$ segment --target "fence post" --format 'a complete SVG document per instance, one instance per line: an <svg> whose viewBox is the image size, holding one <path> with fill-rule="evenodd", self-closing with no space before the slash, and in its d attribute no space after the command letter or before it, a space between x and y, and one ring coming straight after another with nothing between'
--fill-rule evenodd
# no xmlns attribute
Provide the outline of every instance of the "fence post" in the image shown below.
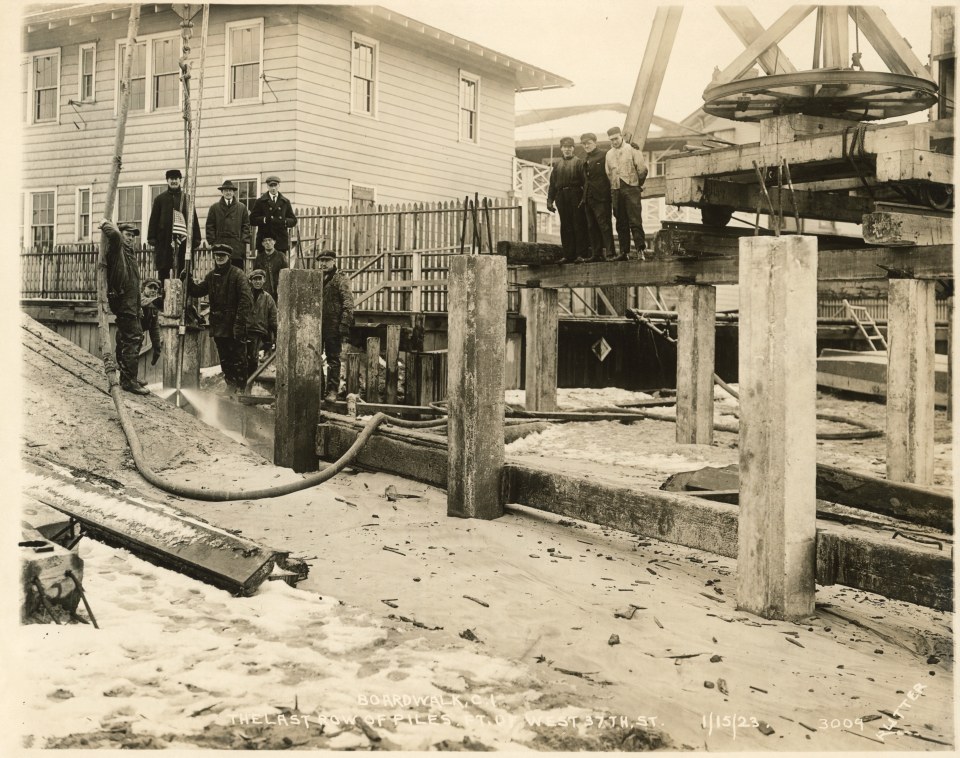
<svg viewBox="0 0 960 758"><path fill-rule="evenodd" d="M385 385L385 402L389 404L395 404L398 390L398 370L399 346L401 327L397 325L388 325L386 329L386 339L385 354L386 362Z"/></svg>
<svg viewBox="0 0 960 758"><path fill-rule="evenodd" d="M379 373L380 341L380 337L368 337L366 341L366 354L365 397L367 403L378 402L380 398L379 391Z"/></svg>
<svg viewBox="0 0 960 758"><path fill-rule="evenodd" d="M411 265L411 280L418 281L422 279L422 254L418 251L413 251ZM410 310L414 313L418 313L422 311L422 289L420 284L411 288L411 295Z"/></svg>

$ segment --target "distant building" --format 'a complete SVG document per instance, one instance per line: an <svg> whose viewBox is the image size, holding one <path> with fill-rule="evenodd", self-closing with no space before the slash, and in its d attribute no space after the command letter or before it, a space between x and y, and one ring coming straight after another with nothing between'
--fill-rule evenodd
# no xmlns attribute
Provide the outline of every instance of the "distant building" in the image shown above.
<svg viewBox="0 0 960 758"><path fill-rule="evenodd" d="M202 224L205 208L219 197L216 187L228 178L240 187L239 199L249 203L264 190L261 180L274 173L282 177L281 189L298 207L450 200L470 193L504 198L513 185L515 91L571 86L567 79L378 6L318 5L213 5L210 10L203 93L197 199ZM104 206L118 109L119 65L126 38L129 4L99 3L28 7L22 21L23 195L23 244L30 247L89 240ZM181 20L170 3L141 6L116 219L145 225L154 196L165 188L164 169L184 166L182 95L178 64L181 51ZM196 15L191 43L194 98L199 84L200 14Z"/></svg>

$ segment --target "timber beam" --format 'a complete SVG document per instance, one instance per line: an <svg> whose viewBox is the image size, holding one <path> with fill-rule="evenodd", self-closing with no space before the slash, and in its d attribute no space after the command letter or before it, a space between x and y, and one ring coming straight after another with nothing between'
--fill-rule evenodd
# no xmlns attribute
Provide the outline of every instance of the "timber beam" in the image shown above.
<svg viewBox="0 0 960 758"><path fill-rule="evenodd" d="M738 284L739 254L731 253L709 257L679 257L641 261L622 261L522 267L513 270L514 282L520 285L550 288L614 286L670 286L680 284ZM909 247L877 247L858 249L820 251L818 258L818 279L820 283L857 280L862 281L883 281L890 276L930 280L953 278L952 244Z"/></svg>
<svg viewBox="0 0 960 758"><path fill-rule="evenodd" d="M714 227L705 225L679 222L664 222L660 230L653 235L653 250L655 258L696 254L705 255L739 253L739 238L756 234L755 228L734 226ZM818 250L856 249L870 246L861 237L830 235L817 235ZM759 229L759 236L772 236L774 232L768 229Z"/></svg>
<svg viewBox="0 0 960 758"><path fill-rule="evenodd" d="M696 496L653 489L639 489L612 482L534 468L507 460L503 470L505 502L627 531L733 558L737 555L737 506L712 502ZM875 536L867 530L817 520L817 582L821 584L840 583L895 599L948 611L954 606L951 556L933 546ZM447 446L444 438L415 431L380 429L373 435L356 460L359 465L412 478L441 488L447 485ZM317 428L317 454L331 461L341 456L357 438L364 424L346 417L324 414L324 423Z"/></svg>
<svg viewBox="0 0 960 758"><path fill-rule="evenodd" d="M865 214L863 218L863 228L864 240L870 244L911 246L916 245L952 245L952 235L953 219L952 214L921 214L883 211Z"/></svg>

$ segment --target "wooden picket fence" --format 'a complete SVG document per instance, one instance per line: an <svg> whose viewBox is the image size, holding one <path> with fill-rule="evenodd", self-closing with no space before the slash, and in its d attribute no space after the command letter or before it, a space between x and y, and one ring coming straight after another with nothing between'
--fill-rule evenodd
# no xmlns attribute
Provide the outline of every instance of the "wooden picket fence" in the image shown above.
<svg viewBox="0 0 960 758"><path fill-rule="evenodd" d="M447 280L449 256L465 252L491 253L499 240L521 240L521 207L513 201L482 199L475 214L463 201L346 207L311 207L295 209L299 221L291 236L293 266L316 269L315 253L329 249L337 251L338 267L348 275L360 310L414 312L447 312ZM92 300L96 298L96 265L99 243L79 243L55 246L49 250L26 249L21 254L21 299ZM201 247L195 254L194 276L201 279L213 266L209 248ZM141 278L156 276L152 250L144 245L138 251ZM511 291L507 305L513 312L519 308L519 292Z"/></svg>

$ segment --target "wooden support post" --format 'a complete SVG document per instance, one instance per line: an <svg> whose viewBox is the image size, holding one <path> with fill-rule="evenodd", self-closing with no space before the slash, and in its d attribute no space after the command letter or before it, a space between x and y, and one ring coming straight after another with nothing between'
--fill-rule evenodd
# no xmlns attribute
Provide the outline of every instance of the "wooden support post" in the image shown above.
<svg viewBox="0 0 960 758"><path fill-rule="evenodd" d="M354 350L343 354L345 366L345 390L347 394L359 394L360 390L360 384L359 379L360 375L361 353Z"/></svg>
<svg viewBox="0 0 960 758"><path fill-rule="evenodd" d="M419 384L418 380L419 370L419 353L411 351L407 351L405 356L404 404L408 405L421 405Z"/></svg>
<svg viewBox="0 0 960 758"><path fill-rule="evenodd" d="M380 372L380 337L368 337L366 341L365 391L364 398L367 402L378 402L380 398L379 380Z"/></svg>
<svg viewBox="0 0 960 758"><path fill-rule="evenodd" d="M468 518L495 519L503 514L502 472L504 461L504 372L507 294L506 259L500 256L486 255L459 255L450 257L449 290L450 302L458 305L449 312L448 343L449 453L447 515Z"/></svg>
<svg viewBox="0 0 960 758"><path fill-rule="evenodd" d="M739 372L741 418L739 439L740 479L740 504L738 526L737 607L767 618L798 619L813 614L815 597L816 477L816 373L817 239L803 236L745 237L740 242L740 317Z"/></svg>
<svg viewBox="0 0 960 758"><path fill-rule="evenodd" d="M676 442L683 444L713 444L715 347L716 303L716 288L712 286L680 285L677 287L678 303L677 386L677 405Z"/></svg>
<svg viewBox="0 0 960 758"><path fill-rule="evenodd" d="M525 408L529 411L551 411L557 408L558 293L556 289L529 288L521 291L522 309L525 319Z"/></svg>
<svg viewBox="0 0 960 758"><path fill-rule="evenodd" d="M177 387L177 364L179 348L179 341L183 339L183 350L180 389L198 388L200 384L201 340L203 327L185 326L185 335L178 336L179 319L167 317L161 314L159 318L161 331L162 345L161 357L162 365L162 384L165 389L173 389Z"/></svg>
<svg viewBox="0 0 960 758"><path fill-rule="evenodd" d="M323 280L323 271L303 269L283 269L280 274L280 290L285 295L281 298L278 317L276 380L275 465L293 468L297 472L317 470L317 458L314 441L319 415L322 385L321 340L320 342Z"/></svg>
<svg viewBox="0 0 960 758"><path fill-rule="evenodd" d="M933 430L935 379L934 361L935 343L935 282L893 278L889 284L888 301L887 434L887 479L924 485L932 483L934 468Z"/></svg>
<svg viewBox="0 0 960 758"><path fill-rule="evenodd" d="M386 331L386 337L385 356L386 362L385 385L385 402L389 404L395 404L398 392L398 372L399 346L401 329L400 325L388 325Z"/></svg>

